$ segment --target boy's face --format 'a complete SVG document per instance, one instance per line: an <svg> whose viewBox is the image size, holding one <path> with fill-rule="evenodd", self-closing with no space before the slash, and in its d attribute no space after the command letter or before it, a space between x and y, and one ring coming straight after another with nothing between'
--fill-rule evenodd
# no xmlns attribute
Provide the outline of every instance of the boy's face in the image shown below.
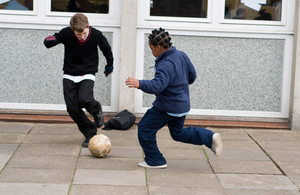
<svg viewBox="0 0 300 195"><path fill-rule="evenodd" d="M156 57L157 57L161 54L160 47L159 45L155 47L155 46L150 43L150 40L149 42L149 46L152 51L153 56Z"/></svg>
<svg viewBox="0 0 300 195"><path fill-rule="evenodd" d="M77 38L81 41L84 41L88 35L88 28L85 28L83 32L81 32L81 33L75 30L74 33Z"/></svg>

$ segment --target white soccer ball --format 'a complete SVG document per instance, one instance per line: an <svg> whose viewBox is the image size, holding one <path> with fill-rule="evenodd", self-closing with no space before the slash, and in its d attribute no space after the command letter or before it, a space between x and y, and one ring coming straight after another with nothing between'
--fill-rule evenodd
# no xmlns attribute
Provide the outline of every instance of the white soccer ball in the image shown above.
<svg viewBox="0 0 300 195"><path fill-rule="evenodd" d="M93 156L98 157L105 157L110 153L111 149L111 142L109 138L105 135L101 134L100 134L93 136L90 140L88 146L89 150Z"/></svg>

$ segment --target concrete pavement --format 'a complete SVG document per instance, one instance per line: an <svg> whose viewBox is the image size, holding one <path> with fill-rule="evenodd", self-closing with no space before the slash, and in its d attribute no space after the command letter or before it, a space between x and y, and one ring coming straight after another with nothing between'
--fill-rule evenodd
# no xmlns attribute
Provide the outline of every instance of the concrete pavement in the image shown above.
<svg viewBox="0 0 300 195"><path fill-rule="evenodd" d="M196 146L172 141L167 128L163 128L157 135L158 146L167 160L168 168L164 169L145 169L136 164L143 159L143 154L137 139L137 125L126 131L120 131L116 130L106 131L99 129L98 133L104 134L110 138L112 143L111 153L105 158L97 158L92 156L87 148L82 148L81 144L84 139L75 124L60 124L0 122L0 194L11 195L79 195L85 194L90 195L119 195L123 194L140 195L263 195L293 195L300 194L300 132L294 132L287 130L233 129L215 128L210 130L220 133L224 144L224 152L218 159L206 146Z"/></svg>

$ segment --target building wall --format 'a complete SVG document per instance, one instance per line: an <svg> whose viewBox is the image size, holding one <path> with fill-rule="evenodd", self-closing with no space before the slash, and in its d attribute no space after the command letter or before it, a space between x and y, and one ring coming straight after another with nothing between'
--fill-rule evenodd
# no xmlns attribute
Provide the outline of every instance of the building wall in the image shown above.
<svg viewBox="0 0 300 195"><path fill-rule="evenodd" d="M2 55L0 57L1 65L2 69L0 73L0 83L2 83L2 87L0 89L0 102L37 104L54 104L63 106L64 102L62 88L62 84L64 49L63 45L61 44L49 49L44 46L43 42L46 37L53 34L58 31L40 30L12 29L0 29L1 37L0 39L1 43L0 51ZM100 99L102 104L105 106L111 106L111 78L106 78L103 73L106 62L104 57L100 51L99 60L99 74L97 74L95 85L95 98ZM112 44L112 33L103 33L108 40L109 43Z"/></svg>
<svg viewBox="0 0 300 195"><path fill-rule="evenodd" d="M298 83L299 77L299 38L299 16L295 17L295 30L288 24L256 26L252 24L244 25L233 22L221 21L217 29L215 20L219 17L205 19L199 23L193 21L183 22L146 20L141 22L142 18L140 14L144 12L140 0L120 0L121 4L114 4L120 7L120 15L116 14L112 21L109 17L103 21L91 14L91 25L103 31L113 48L115 60L114 74L106 78L103 73L105 62L104 58L100 56L99 72L96 79L95 88L95 97L102 103L105 112L118 112L125 109L142 114L150 107L155 97L135 89L128 89L124 81L130 76L142 79L151 79L154 74L154 59L148 47L147 36L153 29L161 26L170 32L174 46L188 54L198 73L198 78L191 88L191 115L203 116L223 116L275 118L293 119L292 130L300 130L300 111ZM4 21L4 17L0 16L0 29L1 37L0 58L1 62L0 81L3 87L0 88L0 108L19 109L65 110L62 92L62 80L63 46L59 45L50 49L46 49L43 44L44 37L52 34L68 24L70 16L58 16L49 13L45 18L41 18L41 22L20 20L16 22L12 20ZM209 1L209 10L214 6L219 6L213 1ZM39 2L35 8L42 9L45 4ZM296 13L299 13L299 2L296 1ZM276 30L270 31L269 27Z"/></svg>
<svg viewBox="0 0 300 195"><path fill-rule="evenodd" d="M289 116L291 120L291 129L296 131L300 131L300 4L298 0L295 7L296 11L295 18L296 18L295 23L295 39L294 44L295 42L293 64L294 65L293 69L292 73L293 72L292 76L293 76L292 84L291 103L290 116Z"/></svg>
<svg viewBox="0 0 300 195"><path fill-rule="evenodd" d="M198 75L198 79L190 87L190 91L191 105L192 109L230 110L251 111L281 112L283 69L284 47L284 39L239 38L219 37L193 36L171 36L173 45L178 49L185 52L190 57L191 61L194 65ZM147 44L147 35L145 38L145 51L144 74L146 79L152 79L154 71L153 66L154 59ZM150 106L154 99L153 95L144 94L143 106Z"/></svg>

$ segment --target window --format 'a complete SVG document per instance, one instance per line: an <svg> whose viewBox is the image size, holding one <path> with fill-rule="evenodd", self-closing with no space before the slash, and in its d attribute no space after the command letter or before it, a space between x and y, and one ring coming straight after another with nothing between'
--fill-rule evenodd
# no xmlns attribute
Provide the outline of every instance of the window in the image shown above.
<svg viewBox="0 0 300 195"><path fill-rule="evenodd" d="M206 18L207 14L207 0L151 0L150 3L150 15L153 16L162 16L181 17L191 17L202 18Z"/></svg>
<svg viewBox="0 0 300 195"><path fill-rule="evenodd" d="M28 24L32 28L47 28L52 29L52 25L62 25L69 24L70 17L77 13L84 13L88 17L90 24L94 26L117 27L120 25L121 6L121 0L0 0L0 27L16 28L16 24L19 24L17 28L28 28Z"/></svg>
<svg viewBox="0 0 300 195"><path fill-rule="evenodd" d="M226 0L225 3L225 11L224 18L227 19L233 19L252 20L266 20L281 21L281 4L282 4L281 0Z"/></svg>
<svg viewBox="0 0 300 195"><path fill-rule="evenodd" d="M294 27L293 20L294 20L295 6L296 0L212 0L138 0L138 26L142 28L145 27L155 26L167 28L183 29L188 30L188 29L206 31L225 31L262 32L273 32L277 33L282 32L292 32Z"/></svg>
<svg viewBox="0 0 300 195"><path fill-rule="evenodd" d="M0 9L9 10L13 10L32 11L33 9L33 0L0 0Z"/></svg>
<svg viewBox="0 0 300 195"><path fill-rule="evenodd" d="M51 11L68 12L74 12L93 13L108 13L109 11L109 0L52 0L51 3Z"/></svg>

